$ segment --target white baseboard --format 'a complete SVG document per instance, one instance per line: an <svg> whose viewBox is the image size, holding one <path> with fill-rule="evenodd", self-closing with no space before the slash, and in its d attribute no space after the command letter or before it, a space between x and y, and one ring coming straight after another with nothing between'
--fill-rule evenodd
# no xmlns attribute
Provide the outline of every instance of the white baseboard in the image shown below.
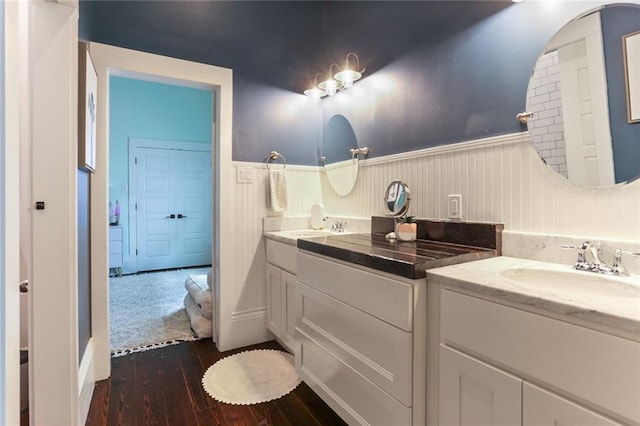
<svg viewBox="0 0 640 426"><path fill-rule="evenodd" d="M273 339L267 329L267 314L266 307L254 309L240 312L234 312L231 317L230 326L230 331L225 335L229 336L223 348L218 341L218 347L220 351L225 351L263 342Z"/></svg>
<svg viewBox="0 0 640 426"><path fill-rule="evenodd" d="M92 337L88 343L81 361L78 373L79 386L78 405L78 414L79 424L85 424L89 411L95 385L94 362L94 342Z"/></svg>

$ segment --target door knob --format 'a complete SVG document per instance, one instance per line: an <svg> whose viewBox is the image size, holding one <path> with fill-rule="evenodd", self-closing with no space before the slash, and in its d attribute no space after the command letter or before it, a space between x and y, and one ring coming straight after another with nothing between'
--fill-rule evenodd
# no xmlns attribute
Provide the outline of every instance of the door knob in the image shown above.
<svg viewBox="0 0 640 426"><path fill-rule="evenodd" d="M174 219L176 218L176 215L174 214L170 214L170 215L165 217L165 218Z"/></svg>
<svg viewBox="0 0 640 426"><path fill-rule="evenodd" d="M187 216L182 214L178 214L177 216L179 219L184 218L188 217Z"/></svg>

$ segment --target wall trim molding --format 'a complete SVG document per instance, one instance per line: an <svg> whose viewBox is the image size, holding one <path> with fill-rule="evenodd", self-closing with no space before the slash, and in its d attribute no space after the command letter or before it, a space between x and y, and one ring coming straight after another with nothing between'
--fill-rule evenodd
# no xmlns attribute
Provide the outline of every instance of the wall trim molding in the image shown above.
<svg viewBox="0 0 640 426"><path fill-rule="evenodd" d="M286 164L286 170L303 171L312 172L316 172L322 170L321 166L298 165L292 164ZM232 164L233 167L249 167L259 169L266 169L266 163L262 162L253 162L233 161ZM280 170L282 163L273 164L275 164Z"/></svg>
<svg viewBox="0 0 640 426"><path fill-rule="evenodd" d="M236 348L255 344L267 341L274 338L267 329L267 310L265 306L260 308L250 309L242 311L236 311L231 314L231 320L228 326L228 331L231 347Z"/></svg>
<svg viewBox="0 0 640 426"><path fill-rule="evenodd" d="M267 314L267 307L261 307L242 311L233 312L231 318L232 316L232 321L237 321L262 317L266 318Z"/></svg>
<svg viewBox="0 0 640 426"><path fill-rule="evenodd" d="M372 158L359 160L359 166L369 166L430 156L442 155L464 151L482 149L497 146L524 143L530 143L531 141L528 130L523 132L513 133L443 145ZM321 166L298 165L287 164L286 169L300 171L321 171L325 168ZM243 167L266 168L266 163L253 162L233 161L232 164L235 167Z"/></svg>
<svg viewBox="0 0 640 426"><path fill-rule="evenodd" d="M78 375L78 387L79 391L78 400L78 414L79 424L85 424L88 415L96 381L94 371L94 341L91 337L84 352L79 368Z"/></svg>
<svg viewBox="0 0 640 426"><path fill-rule="evenodd" d="M530 142L530 137L528 131L523 132L514 133L455 143L395 154L388 155L369 159L360 160L360 165L365 166L369 166L397 161L407 160L424 157L449 154L463 151L483 149L503 145L516 144Z"/></svg>

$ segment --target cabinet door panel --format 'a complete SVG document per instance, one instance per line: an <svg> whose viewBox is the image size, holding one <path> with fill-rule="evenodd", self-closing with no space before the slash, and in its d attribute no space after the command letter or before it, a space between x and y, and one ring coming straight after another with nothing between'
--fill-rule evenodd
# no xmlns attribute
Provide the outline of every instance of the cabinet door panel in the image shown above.
<svg viewBox="0 0 640 426"><path fill-rule="evenodd" d="M554 426L558 425L569 426L610 426L621 425L588 409L531 384L525 382L523 386L523 426Z"/></svg>
<svg viewBox="0 0 640 426"><path fill-rule="evenodd" d="M271 264L267 264L267 326L270 331L274 333L277 337L282 338L283 334L283 296L281 280L281 270Z"/></svg>
<svg viewBox="0 0 640 426"><path fill-rule="evenodd" d="M292 352L295 348L295 330L297 314L297 304L298 306L297 289L296 276L285 271L281 271L281 276L282 292L284 307L284 320L283 324L284 338L284 342Z"/></svg>
<svg viewBox="0 0 640 426"><path fill-rule="evenodd" d="M439 399L439 425L498 425L513 426L521 423L521 416L522 402L521 397L522 381L518 378L450 348L444 345L440 345L439 356L439 380L440 384Z"/></svg>

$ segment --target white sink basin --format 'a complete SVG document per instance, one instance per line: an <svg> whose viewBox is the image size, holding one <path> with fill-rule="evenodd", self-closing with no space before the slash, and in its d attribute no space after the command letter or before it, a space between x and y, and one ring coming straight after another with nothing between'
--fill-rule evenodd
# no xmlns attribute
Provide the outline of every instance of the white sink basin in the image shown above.
<svg viewBox="0 0 640 426"><path fill-rule="evenodd" d="M556 294L576 297L581 295L585 296L611 299L613 298L640 299L640 289L639 280L634 278L627 278L603 275L584 271L547 269L539 268L515 268L501 271L502 277L516 285L524 285L542 291L548 291Z"/></svg>

